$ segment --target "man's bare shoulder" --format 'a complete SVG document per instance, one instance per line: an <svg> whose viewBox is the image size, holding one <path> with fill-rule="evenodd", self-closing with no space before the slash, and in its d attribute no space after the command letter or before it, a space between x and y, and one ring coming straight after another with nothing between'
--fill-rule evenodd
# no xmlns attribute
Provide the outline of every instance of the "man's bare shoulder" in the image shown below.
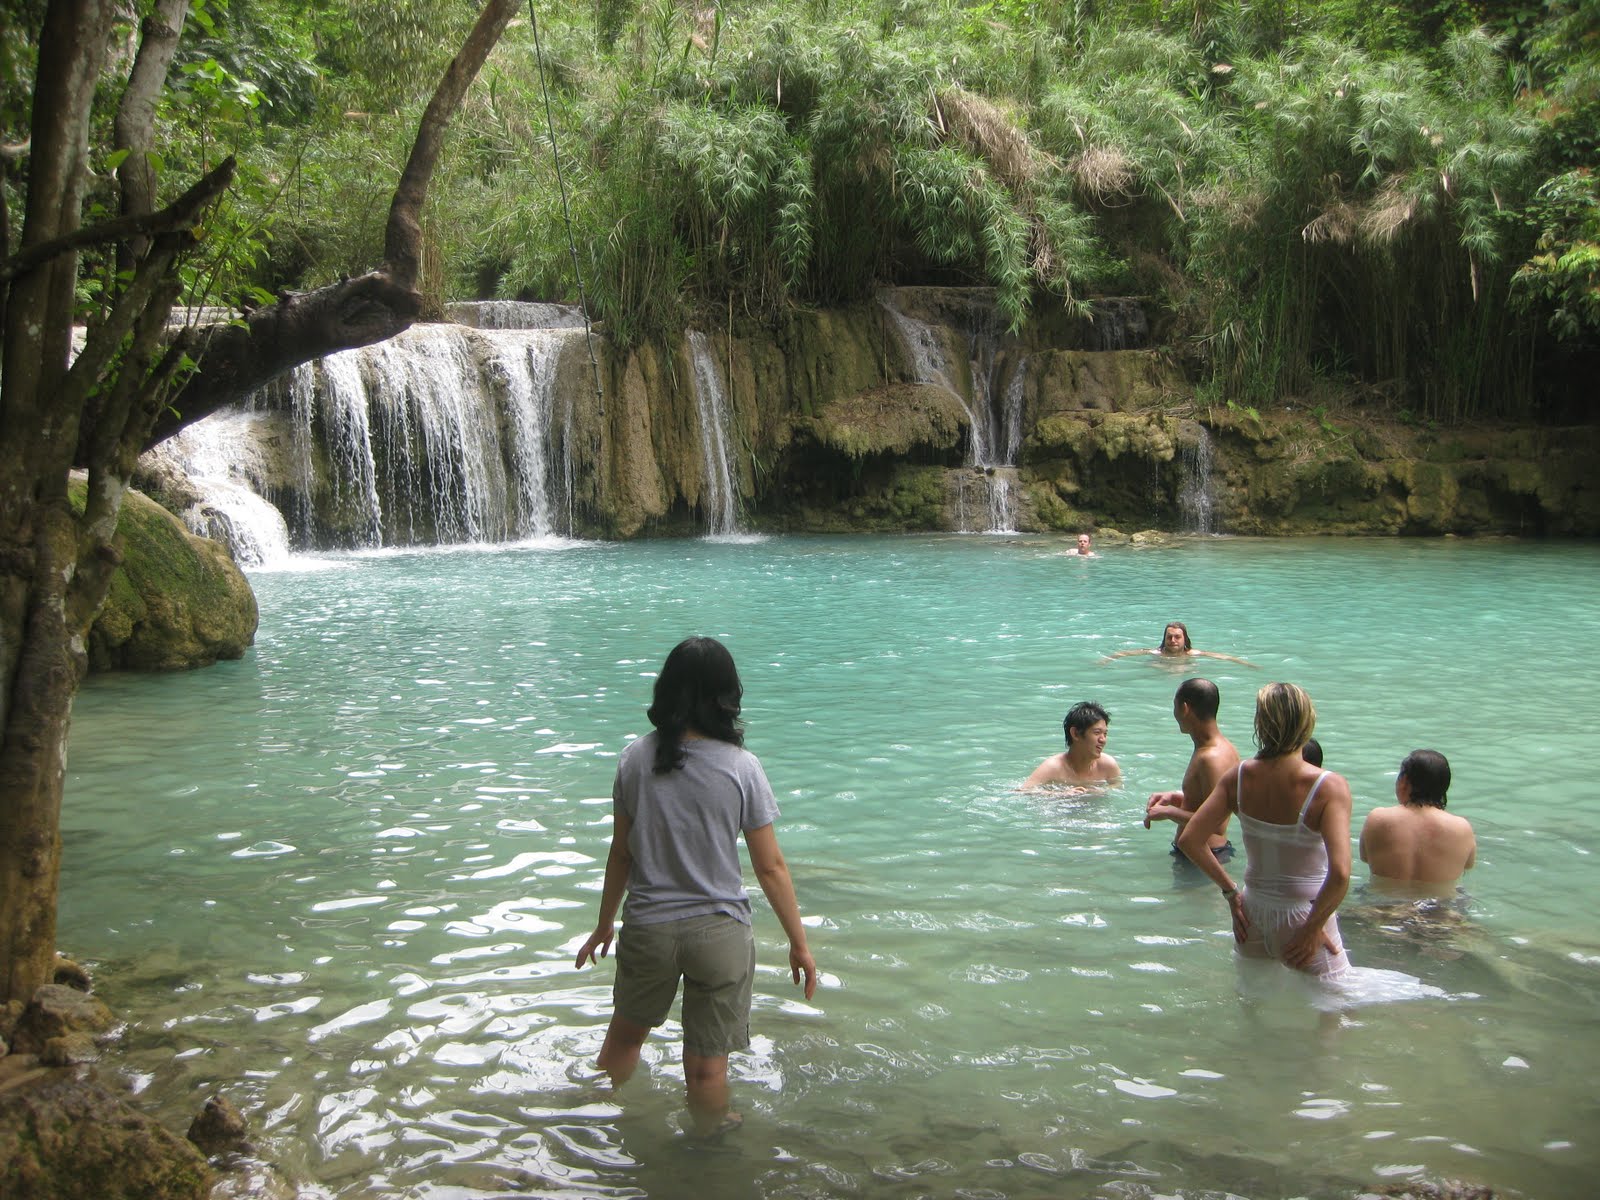
<svg viewBox="0 0 1600 1200"><path fill-rule="evenodd" d="M1077 775L1071 770L1064 753L1057 753L1047 758L1039 764L1021 786L1024 790L1054 783L1077 782Z"/></svg>

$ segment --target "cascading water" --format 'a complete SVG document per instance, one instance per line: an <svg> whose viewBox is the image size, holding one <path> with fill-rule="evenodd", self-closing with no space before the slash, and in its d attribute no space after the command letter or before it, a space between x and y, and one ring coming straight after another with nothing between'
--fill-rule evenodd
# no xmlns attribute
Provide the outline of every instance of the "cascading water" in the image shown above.
<svg viewBox="0 0 1600 1200"><path fill-rule="evenodd" d="M1015 533L1015 467L1022 440L1022 404L1026 359L1019 361L1005 390L1003 408L998 414L992 399L997 356L995 335L976 320L969 335L971 400L955 380L940 329L899 311L886 295L881 299L908 351L916 382L942 386L958 399L967 417L970 433L969 473L960 476L956 501L958 528L963 532ZM978 494L968 503L969 483Z"/></svg>
<svg viewBox="0 0 1600 1200"><path fill-rule="evenodd" d="M705 477L704 505L707 515L707 534L716 538L737 533L736 497L737 485L732 470L727 427L727 404L721 377L705 334L690 330L688 337L692 357Z"/></svg>
<svg viewBox="0 0 1600 1200"><path fill-rule="evenodd" d="M498 541L555 536L559 514L571 529L571 463L555 459L556 445L565 459L568 440L557 428L552 397L561 352L577 330L554 306L524 305L519 317L552 316L557 326L489 331L454 325L420 325L378 346L342 352L303 366L247 401L244 414L229 410L197 423L172 442L165 460L184 469L214 509L222 481L245 488L262 505L278 500L297 547L307 549ZM227 458L247 462L272 440L280 448L274 470L227 464ZM240 561L257 562L256 552L229 538ZM195 462L190 444L211 446L211 459ZM239 416L252 415L272 425L241 426Z"/></svg>
<svg viewBox="0 0 1600 1200"><path fill-rule="evenodd" d="M282 514L260 494L273 471L265 459L271 439L270 415L239 411L220 414L185 429L150 452L151 466L185 475L197 499L179 516L192 532L227 544L237 562L245 566L269 566L290 556L288 530Z"/></svg>
<svg viewBox="0 0 1600 1200"><path fill-rule="evenodd" d="M1193 428L1193 436L1184 440L1180 452L1181 476L1177 499L1183 531L1207 535L1214 534L1214 495L1212 442L1206 428L1196 423Z"/></svg>

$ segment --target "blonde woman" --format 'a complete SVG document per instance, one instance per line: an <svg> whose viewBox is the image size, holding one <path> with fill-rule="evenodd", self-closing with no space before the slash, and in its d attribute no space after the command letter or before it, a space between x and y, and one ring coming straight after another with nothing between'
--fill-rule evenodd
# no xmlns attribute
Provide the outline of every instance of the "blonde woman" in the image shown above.
<svg viewBox="0 0 1600 1200"><path fill-rule="evenodd" d="M1322 979L1335 979L1349 971L1335 914L1348 889L1351 871L1350 827L1352 800L1346 779L1308 763L1300 754L1316 723L1311 697L1294 684L1275 682L1258 690L1255 718L1256 756L1225 774L1178 836L1178 847L1219 886L1230 908L1237 953L1245 957L1271 958ZM1242 890L1208 848L1208 840L1235 812L1239 818L1246 863Z"/></svg>

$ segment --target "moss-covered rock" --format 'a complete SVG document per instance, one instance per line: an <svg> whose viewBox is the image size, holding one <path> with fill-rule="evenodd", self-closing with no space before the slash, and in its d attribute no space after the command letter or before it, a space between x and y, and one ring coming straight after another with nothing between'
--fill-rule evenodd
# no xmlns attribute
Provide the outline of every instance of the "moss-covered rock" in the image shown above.
<svg viewBox="0 0 1600 1200"><path fill-rule="evenodd" d="M75 1071L56 1069L26 1073L0 1092L0 1196L31 1200L205 1200L214 1178L203 1157L195 1147L128 1106L116 1092L90 1078L81 1078Z"/></svg>
<svg viewBox="0 0 1600 1200"><path fill-rule="evenodd" d="M876 453L906 455L917 449L951 450L958 445L967 420L958 398L944 387L912 384L897 384L824 402L813 421L813 431L819 443L855 459Z"/></svg>
<svg viewBox="0 0 1600 1200"><path fill-rule="evenodd" d="M221 544L189 534L176 517L140 493L129 490L123 504L117 532L124 560L113 576L108 599L91 630L88 649L91 669L177 670L209 665L220 659L239 658L253 642L259 611L249 583ZM82 484L77 484L76 502L82 503Z"/></svg>

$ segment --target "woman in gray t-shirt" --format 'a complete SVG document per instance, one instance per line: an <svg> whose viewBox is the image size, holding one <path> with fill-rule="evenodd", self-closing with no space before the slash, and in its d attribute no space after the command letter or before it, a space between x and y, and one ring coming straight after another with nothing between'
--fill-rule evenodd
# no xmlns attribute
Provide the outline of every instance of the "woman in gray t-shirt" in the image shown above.
<svg viewBox="0 0 1600 1200"><path fill-rule="evenodd" d="M742 832L758 880L789 941L792 977L812 999L817 978L791 879L774 832L777 804L758 759L744 749L740 715L742 688L731 653L716 639L699 637L682 641L669 655L656 681L648 717L655 730L629 745L620 756L613 792L614 826L597 924L576 957L578 968L608 954L619 906L623 915L611 1020L597 1063L618 1086L634 1073L648 1032L666 1019L682 980L683 1061L694 1134L715 1137L737 1126L742 1118L728 1109L728 1054L748 1047L754 952L749 899L742 882L737 842Z"/></svg>

